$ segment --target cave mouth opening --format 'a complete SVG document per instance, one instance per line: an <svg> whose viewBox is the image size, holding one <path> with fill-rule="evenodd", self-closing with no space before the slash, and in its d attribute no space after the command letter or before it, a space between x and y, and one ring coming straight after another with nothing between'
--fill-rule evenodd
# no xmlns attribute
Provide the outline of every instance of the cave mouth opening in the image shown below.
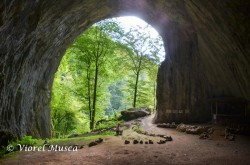
<svg viewBox="0 0 250 165"><path fill-rule="evenodd" d="M164 59L165 55L163 40L156 30L150 25L141 19L135 16L125 16L121 17L116 17L100 21L94 24L76 38L66 51L55 75L52 90L51 108L52 136L57 137L63 137L66 135L82 132L88 132L95 129L103 129L103 128L117 125L121 110L124 110L135 107L147 107L155 112L156 106L156 79L159 66Z"/></svg>

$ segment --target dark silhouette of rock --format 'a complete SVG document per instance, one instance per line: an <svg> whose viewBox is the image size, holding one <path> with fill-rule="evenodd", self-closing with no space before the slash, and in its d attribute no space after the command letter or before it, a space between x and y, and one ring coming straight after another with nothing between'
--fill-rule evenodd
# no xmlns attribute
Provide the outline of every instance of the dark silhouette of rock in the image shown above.
<svg viewBox="0 0 250 165"><path fill-rule="evenodd" d="M167 136L165 137L166 141L173 141L173 140L171 136Z"/></svg>
<svg viewBox="0 0 250 165"><path fill-rule="evenodd" d="M73 145L73 148L77 147L77 149L81 149L85 146L83 145Z"/></svg>
<svg viewBox="0 0 250 165"><path fill-rule="evenodd" d="M142 117L149 115L149 114L145 108L131 108L124 111L121 111L121 118L120 116L119 120L123 120L128 121ZM138 120L137 122L139 122Z"/></svg>
<svg viewBox="0 0 250 165"><path fill-rule="evenodd" d="M196 34L201 35L196 47L190 47L191 43L195 44L195 37L191 35L183 40L182 39L184 31L177 28L169 35L166 38L171 41L178 41L178 45L174 44L167 49L172 51L168 55L170 60L165 60L159 69L157 83L157 103L158 103L155 120L156 123L166 122L192 122L207 121L211 118L208 106L206 105L208 96L233 96L245 98L250 97L250 68L249 59L250 45L247 38L244 34L250 22L246 21L232 21L233 19L237 20L241 18L241 13L246 20L248 20L246 10L243 6L249 6L246 0L239 2L231 1L226 4L225 1L215 4L211 1L205 4L204 1L196 1L192 6L191 1L184 1L188 7L188 12L192 13L191 19L194 20L194 27L200 27L202 23L200 22L201 18L205 22L202 27L218 27L218 29L208 30L209 28L199 29ZM225 11L232 10L237 8L239 12L231 13L232 18L228 19ZM233 37L230 32L234 27L240 33ZM244 50L237 52L234 48L239 49L242 45ZM202 11L206 11L207 17L202 16ZM243 29L237 28L237 24L244 27ZM199 10L195 10L194 4L198 6ZM214 19L214 22L209 21L210 17ZM238 86L244 86L241 91ZM226 37L220 40L221 35ZM221 41L220 44L216 44L216 41ZM238 59L233 60L236 54ZM231 2L235 4L230 7ZM242 77L240 81L237 76ZM242 7L236 7L237 4ZM212 10L216 8L219 10ZM243 69L245 66L246 70Z"/></svg>
<svg viewBox="0 0 250 165"><path fill-rule="evenodd" d="M129 140L125 140L124 143L125 144L130 144L130 141Z"/></svg>
<svg viewBox="0 0 250 165"><path fill-rule="evenodd" d="M150 144L153 144L153 141L151 140L150 139L148 143Z"/></svg>
<svg viewBox="0 0 250 165"><path fill-rule="evenodd" d="M87 145L90 147L97 145L99 144L95 141L93 142L91 142Z"/></svg>
<svg viewBox="0 0 250 165"><path fill-rule="evenodd" d="M91 147L99 144L103 142L104 140L101 138L97 139L96 141L92 142L90 142L88 146Z"/></svg>
<svg viewBox="0 0 250 165"><path fill-rule="evenodd" d="M167 142L164 140L160 140L160 141L156 143L161 144L163 144Z"/></svg>
<svg viewBox="0 0 250 165"><path fill-rule="evenodd" d="M138 140L134 140L133 143L134 144L138 144L140 142Z"/></svg>
<svg viewBox="0 0 250 165"><path fill-rule="evenodd" d="M143 144L143 142L144 141L140 140L140 144Z"/></svg>
<svg viewBox="0 0 250 165"><path fill-rule="evenodd" d="M101 139L100 137L99 139L95 141L98 143L102 143L103 141L102 137Z"/></svg>

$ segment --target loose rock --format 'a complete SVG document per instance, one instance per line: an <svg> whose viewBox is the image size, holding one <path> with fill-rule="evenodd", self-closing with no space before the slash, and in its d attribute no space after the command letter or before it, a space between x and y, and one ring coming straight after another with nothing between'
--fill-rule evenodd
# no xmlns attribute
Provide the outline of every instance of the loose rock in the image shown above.
<svg viewBox="0 0 250 165"><path fill-rule="evenodd" d="M134 144L138 144L140 142L138 140L134 140L133 143Z"/></svg>
<svg viewBox="0 0 250 165"><path fill-rule="evenodd" d="M126 140L125 139L124 144L130 144L130 141Z"/></svg>
<svg viewBox="0 0 250 165"><path fill-rule="evenodd" d="M151 140L149 140L149 144L153 144L153 141Z"/></svg>

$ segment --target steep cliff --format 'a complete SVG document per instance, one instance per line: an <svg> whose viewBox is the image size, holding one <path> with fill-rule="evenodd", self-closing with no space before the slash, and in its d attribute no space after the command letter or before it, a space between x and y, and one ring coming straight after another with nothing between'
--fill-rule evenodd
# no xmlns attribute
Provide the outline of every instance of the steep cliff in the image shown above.
<svg viewBox="0 0 250 165"><path fill-rule="evenodd" d="M173 34L167 37L168 47L173 50L166 56L168 57L162 65L158 74L158 86L157 90L158 110L156 118L156 122L186 121L199 121L209 119L208 99L216 97L236 97L250 99L250 44L249 40L250 32L250 14L247 12L250 8L250 3L247 1L201 1L197 0L189 1L185 1L185 9L192 21L195 33L191 41L186 42L185 36L178 28L174 28Z"/></svg>

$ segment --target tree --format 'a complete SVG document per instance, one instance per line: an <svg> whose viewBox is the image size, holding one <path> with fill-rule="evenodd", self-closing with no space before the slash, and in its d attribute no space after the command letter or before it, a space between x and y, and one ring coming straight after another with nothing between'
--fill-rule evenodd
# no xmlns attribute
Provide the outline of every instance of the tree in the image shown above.
<svg viewBox="0 0 250 165"><path fill-rule="evenodd" d="M63 136L70 133L70 131L71 131L77 128L77 124L78 122L77 118L75 117L79 115L78 111L73 110L79 108L75 105L77 105L75 97L69 91L69 90L72 85L71 79L72 81L72 79L69 73L69 68L67 58L64 58L62 61L54 79L53 87L52 92L51 109L52 127L53 135L58 138L61 134Z"/></svg>
<svg viewBox="0 0 250 165"><path fill-rule="evenodd" d="M78 70L75 77L75 81L82 76L82 70L85 70L86 74L87 86L87 94L82 89L82 86L76 85L81 88L79 88L77 93L83 97L87 95L88 109L89 112L90 126L91 131L94 127L96 115L97 107L98 93L100 88L100 84L102 83L99 79L101 74L105 74L106 70L105 65L108 65L108 59L112 58L114 54L114 50L117 45L111 38L109 35L110 28L115 28L109 23L103 22L98 24L100 26L93 26L80 36L76 40L72 46L69 50L73 53L76 58L76 64L74 70Z"/></svg>
<svg viewBox="0 0 250 165"><path fill-rule="evenodd" d="M138 25L138 28L131 28L130 31L123 35L123 39L121 40L122 44L124 44L133 51L128 51L127 55L129 56L131 63L132 63L131 68L135 76L133 99L133 107L136 107L137 99L138 87L139 79L141 72L147 68L146 65L148 62L146 61L154 61L155 63L159 62L159 57L157 56L160 50L160 46L155 44L159 44L159 39L155 39L151 38L149 34L145 32L145 29L149 27L148 26L144 27L139 27Z"/></svg>
<svg viewBox="0 0 250 165"><path fill-rule="evenodd" d="M111 115L122 109L130 108L129 101L134 100L134 105L145 105L149 106L153 105L152 97L155 97L153 90L156 77L157 67L157 47L155 44L156 40L149 39L146 33L142 34L140 30L133 29L129 32L124 32L116 22L109 21L103 21L91 27L78 37L72 45L67 50L63 58L59 68L55 76L54 80L51 104L52 109L51 112L53 126L53 130L64 136L72 131L88 131L94 129L96 121L105 117L105 115ZM150 48L147 44L155 48ZM147 50L142 46L147 46ZM142 41L138 40L145 39Z"/></svg>

